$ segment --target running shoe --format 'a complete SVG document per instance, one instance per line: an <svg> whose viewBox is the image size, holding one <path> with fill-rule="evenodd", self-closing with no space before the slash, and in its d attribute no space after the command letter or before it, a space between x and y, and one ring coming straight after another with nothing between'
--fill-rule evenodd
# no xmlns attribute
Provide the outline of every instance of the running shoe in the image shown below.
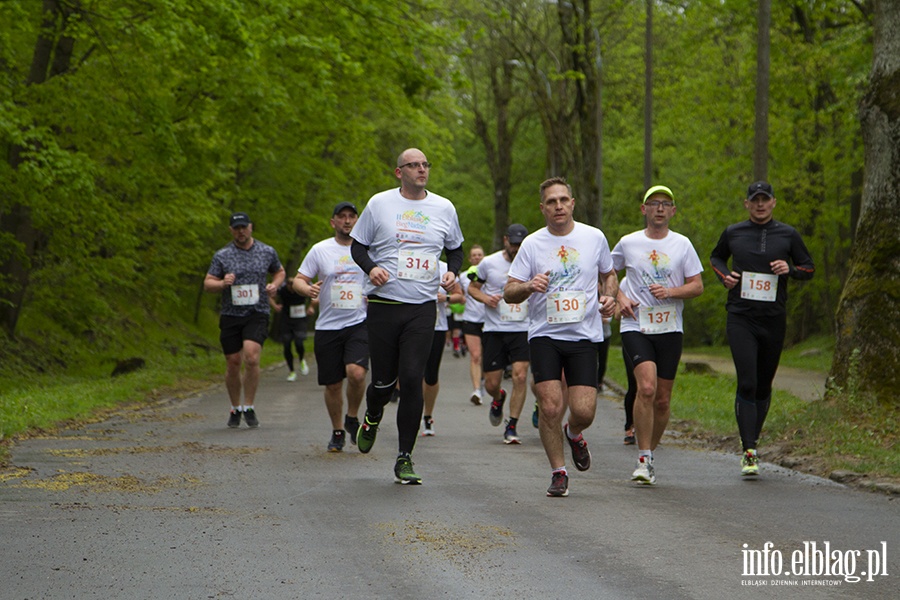
<svg viewBox="0 0 900 600"><path fill-rule="evenodd" d="M395 387L392 393L391 397L389 401L392 403L396 403L399 401L400 397L400 389Z"/></svg>
<svg viewBox="0 0 900 600"><path fill-rule="evenodd" d="M539 419L538 404L535 400L534 409L532 415L532 424L534 428L539 428Z"/></svg>
<svg viewBox="0 0 900 600"><path fill-rule="evenodd" d="M434 420L429 418L424 418L424 427L422 432L422 436L434 436L435 434L434 428L433 426Z"/></svg>
<svg viewBox="0 0 900 600"><path fill-rule="evenodd" d="M552 477L551 484L547 491L547 496L552 497L564 497L568 496L568 477L566 473L562 472L553 472Z"/></svg>
<svg viewBox="0 0 900 600"><path fill-rule="evenodd" d="M473 405L478 406L482 405L482 397L480 392L477 390L473 391L470 397L470 400Z"/></svg>
<svg viewBox="0 0 900 600"><path fill-rule="evenodd" d="M345 415L344 424L344 430L350 435L350 443L356 445L357 441L357 434L360 424L358 418Z"/></svg>
<svg viewBox="0 0 900 600"><path fill-rule="evenodd" d="M632 481L645 485L653 485L656 481L652 459L645 457L640 457L637 466L632 476Z"/></svg>
<svg viewBox="0 0 900 600"><path fill-rule="evenodd" d="M254 409L248 408L243 411L243 416L246 423L250 428L256 428L260 425Z"/></svg>
<svg viewBox="0 0 900 600"><path fill-rule="evenodd" d="M304 358L300 363L300 371L301 375L306 376L308 375L310 370L309 369L307 362Z"/></svg>
<svg viewBox="0 0 900 600"><path fill-rule="evenodd" d="M287 381L292 382L296 381L297 377L297 376L296 372L291 371L287 378Z"/></svg>
<svg viewBox="0 0 900 600"><path fill-rule="evenodd" d="M504 444L520 444L521 442L514 425L510 425L507 421L507 425L504 434Z"/></svg>
<svg viewBox="0 0 900 600"><path fill-rule="evenodd" d="M623 442L624 445L636 445L636 439L633 426L632 428L626 430Z"/></svg>
<svg viewBox="0 0 900 600"><path fill-rule="evenodd" d="M508 365L504 368L503 373L503 379L511 379L512 377L512 369L511 365Z"/></svg>
<svg viewBox="0 0 900 600"><path fill-rule="evenodd" d="M395 478L395 482L405 485L409 484L414 485L418 485L422 483L422 478L413 471L413 464L410 458L406 456L398 456L394 469Z"/></svg>
<svg viewBox="0 0 900 600"><path fill-rule="evenodd" d="M240 427L241 419L242 414L240 410L232 408L230 414L227 425L230 428L236 428Z"/></svg>
<svg viewBox="0 0 900 600"><path fill-rule="evenodd" d="M345 442L345 432L342 430L334 430L330 441L327 447L328 452L342 452Z"/></svg>
<svg viewBox="0 0 900 600"><path fill-rule="evenodd" d="M379 422L371 420L367 412L362 423L359 427L357 435L357 441L358 449L363 453L368 453L374 444L376 438Z"/></svg>
<svg viewBox="0 0 900 600"><path fill-rule="evenodd" d="M503 408L506 398L506 391L502 389L500 391L500 400L493 400L490 407L489 418L492 426L499 426L502 421L503 413Z"/></svg>
<svg viewBox="0 0 900 600"><path fill-rule="evenodd" d="M460 350L458 349L454 349L453 352L453 356L456 358L460 358L461 356Z"/></svg>
<svg viewBox="0 0 900 600"><path fill-rule="evenodd" d="M759 475L758 457L755 449L748 449L742 457L741 464L741 475L744 477L755 477Z"/></svg>
<svg viewBox="0 0 900 600"><path fill-rule="evenodd" d="M591 456L586 441L581 434L578 440L573 440L568 437L568 422L564 426L564 435L571 448L573 460L576 468L580 471L585 471L589 469L591 465Z"/></svg>

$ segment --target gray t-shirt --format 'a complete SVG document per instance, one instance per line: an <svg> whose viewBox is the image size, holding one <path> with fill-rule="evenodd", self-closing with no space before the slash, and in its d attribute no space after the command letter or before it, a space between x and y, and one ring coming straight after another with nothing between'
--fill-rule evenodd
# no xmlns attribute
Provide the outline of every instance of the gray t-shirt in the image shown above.
<svg viewBox="0 0 900 600"><path fill-rule="evenodd" d="M238 247L232 242L215 253L208 274L221 279L228 273L235 273L235 283L223 290L221 314L240 317L248 316L255 312L269 313L270 309L266 291L267 275L276 273L283 268L276 251L270 246L255 239L250 248L245 250Z"/></svg>

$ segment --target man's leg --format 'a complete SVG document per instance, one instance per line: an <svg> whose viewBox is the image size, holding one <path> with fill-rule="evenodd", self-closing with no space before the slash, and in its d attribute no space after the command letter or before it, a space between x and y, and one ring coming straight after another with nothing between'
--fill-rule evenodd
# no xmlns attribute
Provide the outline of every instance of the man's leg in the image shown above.
<svg viewBox="0 0 900 600"><path fill-rule="evenodd" d="M559 469L565 466L565 461L562 426L562 420L566 410L566 403L564 397L562 384L560 380L549 380L534 384L534 388L537 394L540 414L539 421L539 431L541 440L552 469Z"/></svg>
<svg viewBox="0 0 900 600"><path fill-rule="evenodd" d="M645 361L635 366L634 373L637 385L637 390L634 407L634 426L639 450L650 450L654 447L655 429L655 401L657 393L657 372L656 363L651 361Z"/></svg>
<svg viewBox="0 0 900 600"><path fill-rule="evenodd" d="M573 438L576 438L593 423L596 412L596 407L597 391L595 386L572 385L568 387L566 395L569 412L568 423L568 428Z"/></svg>
<svg viewBox="0 0 900 600"><path fill-rule="evenodd" d="M325 386L325 392L324 392L326 408L334 430L342 429L342 414L343 400L342 396L343 392L343 382L339 381Z"/></svg>
<svg viewBox="0 0 900 600"><path fill-rule="evenodd" d="M242 353L244 366L243 385L245 406L253 406L259 382L260 374L260 358L262 346L257 341L248 340L244 340Z"/></svg>
<svg viewBox="0 0 900 600"><path fill-rule="evenodd" d="M226 387L232 407L237 408L241 406L241 393L242 389L241 374L242 354L240 351L232 354L226 355L226 372L225 379Z"/></svg>
<svg viewBox="0 0 900 600"><path fill-rule="evenodd" d="M512 373L513 387L510 399L510 417L517 419L519 418L523 409L527 392L527 379L529 363L526 361L520 361L512 363ZM497 372L498 380L503 372Z"/></svg>
<svg viewBox="0 0 900 600"><path fill-rule="evenodd" d="M670 404L671 396L674 384L674 380L657 378L656 396L653 408L653 430L650 449L655 450L659 443L665 431L670 418Z"/></svg>

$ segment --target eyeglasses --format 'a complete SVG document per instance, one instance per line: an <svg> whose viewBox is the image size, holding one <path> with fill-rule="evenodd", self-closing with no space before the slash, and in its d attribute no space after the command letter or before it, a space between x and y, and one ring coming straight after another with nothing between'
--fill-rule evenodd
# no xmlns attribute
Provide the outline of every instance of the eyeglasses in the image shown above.
<svg viewBox="0 0 900 600"><path fill-rule="evenodd" d="M646 206L652 209L656 209L660 207L666 208L670 208L674 206L674 202L670 201L651 201L645 203L645 207Z"/></svg>
<svg viewBox="0 0 900 600"><path fill-rule="evenodd" d="M427 170L431 168L432 163L428 162L411 162L399 166L398 168L411 167L416 170L422 167Z"/></svg>

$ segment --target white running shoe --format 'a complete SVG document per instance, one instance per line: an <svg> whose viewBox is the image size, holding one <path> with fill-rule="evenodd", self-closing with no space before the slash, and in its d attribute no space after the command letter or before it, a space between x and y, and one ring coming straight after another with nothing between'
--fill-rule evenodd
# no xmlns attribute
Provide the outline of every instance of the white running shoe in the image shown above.
<svg viewBox="0 0 900 600"><path fill-rule="evenodd" d="M645 457L640 457L637 466L632 475L632 481L645 485L653 485L656 481L652 460Z"/></svg>
<svg viewBox="0 0 900 600"><path fill-rule="evenodd" d="M476 390L471 393L470 400L473 405L478 406L482 405L482 397L481 393L477 390Z"/></svg>
<svg viewBox="0 0 900 600"><path fill-rule="evenodd" d="M422 436L426 436L430 437L435 435L434 424L434 419L424 419L424 427L422 432Z"/></svg>
<svg viewBox="0 0 900 600"><path fill-rule="evenodd" d="M300 371L301 375L306 376L309 374L309 368L305 359L300 362Z"/></svg>
<svg viewBox="0 0 900 600"><path fill-rule="evenodd" d="M296 381L297 377L297 375L296 373L292 371L288 376L287 379L287 381L291 382Z"/></svg>

